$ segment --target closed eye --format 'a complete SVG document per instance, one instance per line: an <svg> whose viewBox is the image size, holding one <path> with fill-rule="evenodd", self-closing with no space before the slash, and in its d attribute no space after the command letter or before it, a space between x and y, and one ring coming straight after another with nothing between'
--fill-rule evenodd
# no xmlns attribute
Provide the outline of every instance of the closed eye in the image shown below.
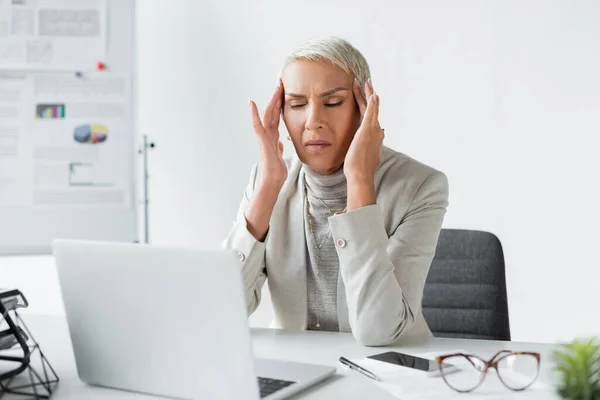
<svg viewBox="0 0 600 400"><path fill-rule="evenodd" d="M339 107L343 102L344 101L341 101L337 103L328 103L324 105L327 107L331 107L331 108L335 107ZM306 104L291 104L290 103L289 108L293 109L297 109L306 106Z"/></svg>

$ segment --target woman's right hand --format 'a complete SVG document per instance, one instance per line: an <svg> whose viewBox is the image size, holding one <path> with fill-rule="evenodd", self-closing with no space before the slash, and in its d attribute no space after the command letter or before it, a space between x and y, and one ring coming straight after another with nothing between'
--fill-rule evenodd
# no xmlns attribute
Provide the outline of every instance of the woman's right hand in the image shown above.
<svg viewBox="0 0 600 400"><path fill-rule="evenodd" d="M280 191L287 177L287 168L283 159L283 145L279 139L279 124L283 98L283 85L280 79L261 121L256 104L250 101L253 125L259 145L258 180L251 200L245 212L245 216L248 230L257 240L264 241L268 230L272 213Z"/></svg>
<svg viewBox="0 0 600 400"><path fill-rule="evenodd" d="M279 126L283 97L283 85L280 79L277 85L263 115L262 122L259 115L257 107L254 101L250 101L253 127L259 144L258 182L257 187L268 189L274 191L278 194L287 177L287 168L283 159L283 145L280 139L279 130Z"/></svg>

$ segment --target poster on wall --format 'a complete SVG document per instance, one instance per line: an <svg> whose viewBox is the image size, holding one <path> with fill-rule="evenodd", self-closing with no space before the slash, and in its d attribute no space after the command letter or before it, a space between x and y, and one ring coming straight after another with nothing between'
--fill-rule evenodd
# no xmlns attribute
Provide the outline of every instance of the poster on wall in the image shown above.
<svg viewBox="0 0 600 400"><path fill-rule="evenodd" d="M117 75L89 75L82 79L66 74L30 74L25 77L12 79L0 79L0 116L0 152L0 206L7 207L14 206L42 208L55 207L125 207L131 203L131 174L123 171L130 171L130 133L127 128L129 82L125 77Z"/></svg>
<svg viewBox="0 0 600 400"><path fill-rule="evenodd" d="M96 63L105 61L107 53L107 5L106 0L0 0L0 69L23 70L84 70L93 68Z"/></svg>

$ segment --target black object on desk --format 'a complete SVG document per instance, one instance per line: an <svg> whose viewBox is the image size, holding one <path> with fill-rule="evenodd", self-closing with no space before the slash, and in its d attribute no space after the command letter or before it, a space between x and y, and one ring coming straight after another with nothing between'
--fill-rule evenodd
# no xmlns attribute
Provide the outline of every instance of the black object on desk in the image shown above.
<svg viewBox="0 0 600 400"><path fill-rule="evenodd" d="M36 399L49 399L57 386L59 378L43 353L39 345L34 339L31 333L20 316L17 310L29 306L25 297L18 289L0 289L0 397L7 393L30 397ZM6 365L13 366L7 370ZM35 356L39 356L39 362L37 361ZM29 373L21 375L25 370Z"/></svg>

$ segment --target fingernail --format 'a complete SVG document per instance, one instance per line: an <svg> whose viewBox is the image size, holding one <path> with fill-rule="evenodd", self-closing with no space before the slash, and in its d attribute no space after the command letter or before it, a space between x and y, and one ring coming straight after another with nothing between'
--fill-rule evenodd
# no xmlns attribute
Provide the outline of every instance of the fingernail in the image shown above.
<svg viewBox="0 0 600 400"><path fill-rule="evenodd" d="M372 90L373 88L373 86L371 78L369 78L368 81L369 85L371 88Z"/></svg>
<svg viewBox="0 0 600 400"><path fill-rule="evenodd" d="M359 85L359 82L357 78L355 76L354 81L354 83L357 85Z"/></svg>

